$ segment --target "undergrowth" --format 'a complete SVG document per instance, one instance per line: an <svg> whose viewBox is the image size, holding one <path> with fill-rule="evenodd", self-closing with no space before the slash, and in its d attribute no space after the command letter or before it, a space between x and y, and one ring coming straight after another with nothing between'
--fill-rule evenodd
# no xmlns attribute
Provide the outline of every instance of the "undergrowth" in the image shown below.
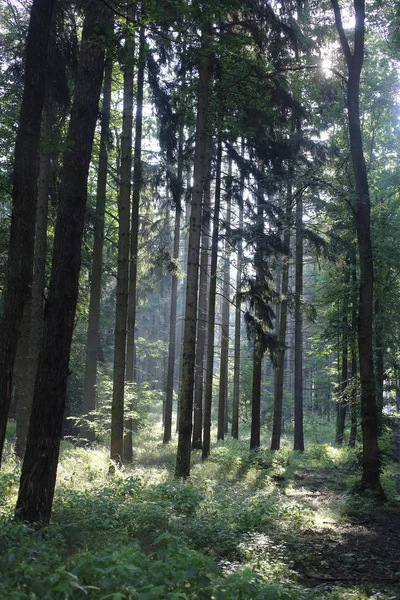
<svg viewBox="0 0 400 600"><path fill-rule="evenodd" d="M188 482L182 483L173 479L174 445L162 446L159 442L160 430L154 427L141 433L136 446L134 466L118 472L111 478L108 474L108 457L106 448L82 449L63 442L51 525L39 532L12 518L18 483L19 464L12 458L10 448L0 479L0 586L2 599L23 600L50 599L179 600L279 600L328 598L337 600L397 597L356 587L348 588L307 587L296 572L296 554L302 552L302 537L325 522L336 523L350 510L373 510L370 499L350 496L352 481L359 476L358 450L335 448L326 443L311 444L304 454L292 452L287 440L280 451L272 453L263 446L256 452L248 452L248 441L229 440L213 447L209 461L202 465L199 452L194 452L192 476ZM306 485L311 477L313 485L326 485L336 492L332 496L310 501ZM388 457L383 478L388 495L394 496L392 465Z"/></svg>

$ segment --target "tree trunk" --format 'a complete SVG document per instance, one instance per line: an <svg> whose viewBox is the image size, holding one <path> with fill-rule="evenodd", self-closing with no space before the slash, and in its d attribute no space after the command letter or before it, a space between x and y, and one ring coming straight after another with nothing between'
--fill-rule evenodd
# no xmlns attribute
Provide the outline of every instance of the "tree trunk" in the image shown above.
<svg viewBox="0 0 400 600"><path fill-rule="evenodd" d="M188 477L190 473L193 397L196 340L199 257L201 231L202 203L206 170L207 128L207 117L209 97L210 68L206 36L203 37L199 68L198 102L193 182L193 188L188 249L186 302L183 350L182 376L180 394L179 431L175 475L184 478Z"/></svg>
<svg viewBox="0 0 400 600"><path fill-rule="evenodd" d="M377 408L378 426L380 431L382 424L382 417L384 401L384 360L383 319L381 303L378 297L375 301L375 353L376 375L377 399Z"/></svg>
<svg viewBox="0 0 400 600"><path fill-rule="evenodd" d="M24 456L31 412L36 374L42 335L44 311L43 298L44 293L47 249L47 224L49 187L51 172L51 161L52 151L48 149L48 139L52 132L54 124L54 102L48 97L43 115L42 136L46 145L40 154L38 188L38 195L36 215L32 291L30 301L24 306L27 313L27 322L28 334L22 371L18 375L19 382L17 408L15 453L20 459Z"/></svg>
<svg viewBox="0 0 400 600"><path fill-rule="evenodd" d="M360 272L358 337L361 390L361 408L363 439L363 458L361 488L375 491L384 499L384 495L380 482L380 465L378 441L378 420L376 396L373 353L373 260L370 224L370 199L367 172L364 157L360 116L359 96L360 92L360 78L364 57L365 19L365 0L354 0L355 17L354 48L352 53L343 27L338 0L331 0L335 15L335 21L348 71L347 90L347 109L350 145L355 185L355 218L357 233Z"/></svg>
<svg viewBox="0 0 400 600"><path fill-rule="evenodd" d="M203 461L208 458L210 451L211 429L212 403L213 372L214 366L214 348L215 326L216 304L217 273L218 253L219 221L221 194L221 175L222 153L222 143L220 138L218 142L216 161L216 170L215 195L212 238L211 243L211 254L208 315L207 346L207 352L205 382L204 411L203 439L202 456Z"/></svg>
<svg viewBox="0 0 400 600"><path fill-rule="evenodd" d="M171 440L172 428L173 396L175 364L176 359L177 313L178 285L178 277L173 273L171 285L171 301L170 316L169 335L168 358L165 408L164 413L164 429L163 444L167 443ZM182 180L183 170L183 121L180 125L178 147L178 167L177 178L180 189L179 197L176 197L174 237L173 258L177 263L179 258L181 218L182 208L181 204L183 184Z"/></svg>
<svg viewBox="0 0 400 600"><path fill-rule="evenodd" d="M256 297L254 301L255 309L254 313L255 322L253 360L252 393L252 412L251 425L250 448L252 450L258 448L260 444L261 412L261 394L262 372L262 363L263 355L261 347L261 333L257 331L257 325L261 323L262 318L260 302ZM256 294L261 294L261 277L263 257L261 247L261 238L264 232L262 201L262 193L259 186L257 197L257 211L256 234L257 238L256 243L254 261Z"/></svg>
<svg viewBox="0 0 400 600"><path fill-rule="evenodd" d="M25 303L30 299L33 273L34 242L38 173L38 150L42 113L45 97L45 87L47 71L47 61L51 26L55 0L33 0L27 37L24 88L15 147L14 169L12 195L12 215L7 267L0 320L0 464L2 457L12 390L12 375Z"/></svg>
<svg viewBox="0 0 400 600"><path fill-rule="evenodd" d="M289 169L289 177L287 187L285 226L283 240L284 247L287 249L288 254L283 257L280 314L279 321L278 340L281 345L277 350L274 385L274 401L273 424L271 443L271 450L279 450L280 446L282 431L283 393L284 381L285 349L288 309L288 304L287 300L289 289L289 253L291 232L292 210L293 195L292 192L292 183L293 169Z"/></svg>
<svg viewBox="0 0 400 600"><path fill-rule="evenodd" d="M304 451L303 416L303 331L302 306L301 306L303 290L303 226L302 222L303 204L301 196L297 198L296 211L296 249L295 296L295 357L294 374L295 378L294 389L294 450Z"/></svg>
<svg viewBox="0 0 400 600"><path fill-rule="evenodd" d="M340 378L340 394L341 396L338 403L337 423L336 430L336 442L340 447L343 443L347 405L347 400L345 394L345 390L348 384L348 347L347 338L348 318L346 313L343 319L342 351L342 356ZM347 312L347 304L345 301L343 310Z"/></svg>
<svg viewBox="0 0 400 600"><path fill-rule="evenodd" d="M111 56L109 56L106 64L103 88L103 103L101 117L101 131L96 200L92 268L90 294L86 354L82 412L90 422L94 420L93 413L96 408L97 363L99 347L99 336L101 288L103 257L104 229L104 223L106 199L109 136L110 132L110 123L112 72L113 65ZM92 426L83 425L80 430L80 438L92 443L95 439L95 433Z"/></svg>
<svg viewBox="0 0 400 600"><path fill-rule="evenodd" d="M207 176L205 181L203 214L202 221L202 241L200 267L198 312L198 326L196 350L195 384L194 399L194 407L193 440L192 447L196 449L202 449L203 407L204 371L206 334L208 323L208 283L209 273L208 266L209 260L210 230L211 192L210 188L211 166L211 151L210 144L207 144Z"/></svg>
<svg viewBox="0 0 400 600"><path fill-rule="evenodd" d="M135 357L135 337L136 315L137 277L139 222L140 195L143 181L141 157L142 147L143 112L144 77L145 67L145 33L142 27L139 33L139 48L136 101L135 132L132 202L130 257L129 286L128 313L128 322L126 376L126 381L133 384L136 380ZM132 438L133 420L130 416L126 421L127 430L124 442L124 457L127 462L131 462L133 457ZM132 412L134 406L130 405L128 409Z"/></svg>
<svg viewBox="0 0 400 600"><path fill-rule="evenodd" d="M219 391L218 425L217 436L217 440L223 440L226 429L227 420L228 378L229 340L230 275L230 269L229 246L227 239L227 232L229 231L231 216L232 167L232 160L229 158L228 177L226 195L226 223L225 228L226 230L223 259L224 263L223 268L223 279L221 304L222 308L221 313L221 343L220 366Z"/></svg>
<svg viewBox="0 0 400 600"><path fill-rule="evenodd" d="M83 27L79 65L62 169L54 244L52 270L42 344L36 380L32 413L16 509L16 518L43 526L49 522L54 492L66 394L69 358L77 298L87 189L87 181L104 67L104 44L102 40L108 38L112 20L112 12L104 3L99 0L89 4Z"/></svg>
<svg viewBox="0 0 400 600"><path fill-rule="evenodd" d="M124 457L124 417L125 383L126 351L128 307L129 277L130 221L130 204L132 161L132 133L133 111L134 73L134 58L135 42L134 37L127 37L125 42L124 65L123 116L121 138L120 189L119 189L118 212L119 227L118 232L118 259L114 344L113 392L111 414L111 441L110 456L117 464L121 464Z"/></svg>

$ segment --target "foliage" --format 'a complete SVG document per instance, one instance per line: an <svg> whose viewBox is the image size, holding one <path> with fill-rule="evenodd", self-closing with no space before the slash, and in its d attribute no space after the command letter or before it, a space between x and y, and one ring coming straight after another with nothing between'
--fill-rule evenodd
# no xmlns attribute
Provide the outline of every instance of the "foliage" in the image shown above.
<svg viewBox="0 0 400 600"><path fill-rule="evenodd" d="M189 482L183 483L172 478L173 463L169 458L169 447L155 444L161 430L154 425L139 432L137 457L146 457L146 448L152 448L154 463L143 464L108 475L109 457L105 448L84 449L64 443L62 447L52 524L40 532L10 518L18 482L17 465L9 456L0 479L0 493L4 507L0 522L0 582L3 599L30 600L34 599L77 600L82 598L133 600L196 600L210 598L221 600L293 600L334 598L338 600L375 598L363 586L336 588L329 593L324 588L310 589L300 583L296 571L296 557L301 555L307 564L314 564L312 554L320 550L305 543L312 530L317 536L321 521L340 522L352 515L374 510L374 502L355 495L351 487L358 469L357 451L313 442L322 434L316 421L307 430L309 438L308 450L303 454L290 451L285 439L283 449L275 453L263 446L256 452L249 452L247 441L228 440L212 449L209 462L195 465ZM309 478L312 486L331 485L330 501L311 502L304 492ZM389 497L395 496L393 463L388 459L383 480ZM391 599L389 591L382 599Z"/></svg>

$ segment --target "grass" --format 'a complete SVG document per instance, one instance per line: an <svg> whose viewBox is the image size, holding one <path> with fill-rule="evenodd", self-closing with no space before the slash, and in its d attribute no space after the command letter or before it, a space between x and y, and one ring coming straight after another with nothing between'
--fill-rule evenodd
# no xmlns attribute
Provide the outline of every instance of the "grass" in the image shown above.
<svg viewBox="0 0 400 600"><path fill-rule="evenodd" d="M10 440L4 469L0 474L0 536L0 578L1 598L15 600L56 599L170 600L213 599L217 600L298 599L363 600L370 598L390 600L397 598L392 589L377 590L366 581L339 585L317 580L324 569L323 543L333 527L348 522L348 515L365 515L376 509L373 499L352 495L352 485L359 477L359 450L340 449L327 444L325 425L314 422L309 428L308 449L302 454L290 450L290 440L285 439L281 451L269 452L266 438L258 452L249 452L246 435L240 440L229 439L212 447L209 460L202 465L199 451L194 452L192 474L185 484L174 479L175 443L161 445L161 425L155 421L136 439L133 465L109 477L107 448L99 447L89 450L63 443L61 453L52 522L44 531L36 532L27 526L12 520L13 508L17 494L19 465L12 457ZM387 436L383 482L390 501L387 510L396 509L398 466L390 456L390 442ZM306 579L304 571L317 573L314 581Z"/></svg>

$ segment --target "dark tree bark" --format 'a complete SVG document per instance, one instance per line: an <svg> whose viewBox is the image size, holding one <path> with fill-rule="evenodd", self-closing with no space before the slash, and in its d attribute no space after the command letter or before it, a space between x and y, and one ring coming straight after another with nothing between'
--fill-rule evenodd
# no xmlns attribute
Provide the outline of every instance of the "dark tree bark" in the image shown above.
<svg viewBox="0 0 400 600"><path fill-rule="evenodd" d="M132 205L131 228L130 257L129 282L128 315L127 351L126 362L126 382L134 383L136 378L135 359L135 338L136 316L137 275L139 228L139 219L140 195L143 183L141 154L142 150L143 108L145 61L145 30L141 28L139 34L139 47L137 81L135 127L135 140L134 147L133 170ZM130 417L126 422L127 430L124 442L124 457L127 462L131 462L133 457L132 439L133 421ZM134 409L130 405L129 410Z"/></svg>
<svg viewBox="0 0 400 600"><path fill-rule="evenodd" d="M255 307L254 314L255 322L254 339L253 362L252 393L252 401L250 447L251 450L259 448L260 444L261 414L261 398L262 366L263 354L262 347L261 334L257 329L257 325L261 326L262 314L259 299L255 298L254 303ZM254 266L255 272L255 281L256 293L261 293L261 274L263 266L263 256L261 248L261 237L263 236L264 228L263 223L262 194L259 190L257 197L257 211L256 234L257 238L255 246Z"/></svg>
<svg viewBox="0 0 400 600"><path fill-rule="evenodd" d="M49 43L55 0L33 0L27 37L24 89L15 147L14 170L12 196L13 205L7 267L0 322L0 464L4 445L8 414L11 401L12 377L18 341L25 303L30 300L33 268L36 204L37 200L38 162L38 146L40 135L42 112L44 106Z"/></svg>
<svg viewBox="0 0 400 600"><path fill-rule="evenodd" d="M90 3L84 20L78 72L62 168L57 219L55 233L51 279L45 319L43 339L36 380L32 413L16 509L16 518L43 526L49 522L54 492L66 394L69 358L77 298L87 189L87 180L104 66L104 39L108 39L112 21L111 10L99 0Z"/></svg>
<svg viewBox="0 0 400 600"><path fill-rule="evenodd" d="M20 459L24 456L31 412L36 374L43 328L44 306L43 298L45 285L47 245L47 224L49 187L52 169L51 160L53 153L49 145L49 137L52 133L55 122L54 115L54 103L48 93L45 108L43 113L42 136L44 147L40 153L35 235L32 290L30 301L24 306L27 313L27 336L24 360L18 375L18 393L16 423L16 436L15 453Z"/></svg>
<svg viewBox="0 0 400 600"><path fill-rule="evenodd" d="M219 221L221 194L221 174L222 152L222 144L219 138L217 148L216 165L215 200L214 204L213 227L211 246L210 280L209 289L208 316L207 347L206 372L205 383L204 410L203 442L202 453L202 461L206 460L210 452L211 430L212 402L213 367L214 367L214 345L216 304L217 269L218 255Z"/></svg>
<svg viewBox="0 0 400 600"><path fill-rule="evenodd" d="M304 451L303 414L303 329L302 306L301 306L303 290L303 225L302 221L303 211L303 204L301 195L297 198L296 211L296 255L295 260L296 264L295 281L295 308L294 312L295 322L295 346L294 377L295 381L294 386L294 450Z"/></svg>
<svg viewBox="0 0 400 600"><path fill-rule="evenodd" d="M373 353L373 258L370 225L370 198L368 180L363 148L360 114L360 78L364 57L365 23L365 0L354 0L355 22L353 52L351 49L344 29L338 0L331 0L335 16L335 21L348 71L347 90L347 107L349 136L355 187L355 204L354 211L358 243L360 275L359 289L360 293L359 304L358 339L361 388L361 409L363 440L363 459L361 488L375 491L383 498L384 496L380 481L380 463L378 441L378 422Z"/></svg>
<svg viewBox="0 0 400 600"><path fill-rule="evenodd" d="M278 336L278 340L281 345L277 350L276 361L274 385L274 402L273 425L271 443L271 450L279 450L280 446L282 431L282 416L283 400L285 353L286 332L287 328L288 305L287 298L289 290L289 254L283 257L281 297ZM284 247L289 251L290 244L292 217L292 183L293 169L290 169L287 187L285 225L283 237Z"/></svg>
<svg viewBox="0 0 400 600"><path fill-rule="evenodd" d="M203 407L204 371L206 334L208 325L208 291L209 271L208 267L209 263L210 229L211 193L210 185L211 169L211 148L207 147L207 176L205 181L202 224L202 236L200 266L198 311L198 326L196 350L195 384L194 399L193 441L192 446L195 449L202 449Z"/></svg>
<svg viewBox="0 0 400 600"><path fill-rule="evenodd" d="M197 317L199 258L204 181L206 176L207 132L207 118L209 98L210 68L206 35L203 39L199 65L198 104L197 114L193 185L188 250L187 273L186 304L183 349L182 376L180 394L180 406L178 444L175 475L184 478L188 477L190 473L193 398Z"/></svg>
<svg viewBox="0 0 400 600"><path fill-rule="evenodd" d="M227 415L228 383L228 368L229 346L229 318L230 296L230 268L229 245L225 237L223 261L223 278L221 308L221 342L220 365L219 392L218 421L217 440L223 440L226 429L228 414ZM229 158L228 177L226 195L226 230L229 231L231 216L231 200L232 178L232 162Z"/></svg>
<svg viewBox="0 0 400 600"><path fill-rule="evenodd" d="M132 162L132 134L133 112L134 74L134 58L135 42L133 37L126 37L124 56L123 113L121 143L120 183L118 205L118 256L116 304L114 340L113 392L111 412L111 439L110 456L118 465L124 460L124 419L125 385L126 351L128 308L129 279L130 219L130 205Z"/></svg>
<svg viewBox="0 0 400 600"><path fill-rule="evenodd" d="M236 291L235 304L235 318L234 341L233 395L232 408L232 426L231 433L233 438L238 439L239 435L239 419L240 397L240 364L241 318L241 305L239 293L240 292L243 266L243 244L241 239L238 243L237 256ZM239 214L239 221L238 225L240 231L243 227L243 210L244 178L244 174L241 172L240 181ZM244 144L242 141L242 158L244 154Z"/></svg>
<svg viewBox="0 0 400 600"><path fill-rule="evenodd" d="M96 397L97 365L99 346L99 337L101 290L103 259L104 225L106 198L109 137L110 129L111 92L112 82L112 60L110 56L106 63L103 87L103 101L101 117L101 131L96 199L93 252L87 338L82 412L91 422L93 418L92 413L96 408ZM91 443L95 440L94 428L83 425L80 430L80 437Z"/></svg>

